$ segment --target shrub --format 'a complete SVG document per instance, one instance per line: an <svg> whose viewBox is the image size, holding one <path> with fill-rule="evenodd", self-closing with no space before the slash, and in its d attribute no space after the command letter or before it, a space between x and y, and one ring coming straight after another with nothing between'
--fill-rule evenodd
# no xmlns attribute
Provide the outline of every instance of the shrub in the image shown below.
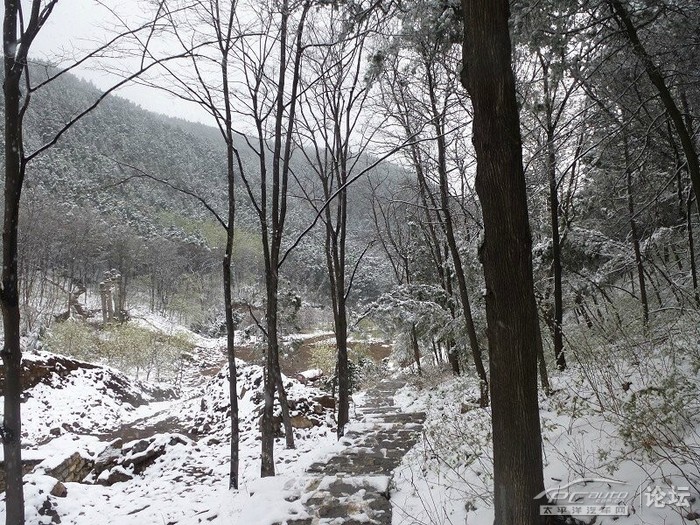
<svg viewBox="0 0 700 525"><path fill-rule="evenodd" d="M62 354L84 360L89 360L95 358L99 341L97 336L95 330L85 323L74 319L69 319L63 322L54 324L43 341L49 351L56 353Z"/></svg>

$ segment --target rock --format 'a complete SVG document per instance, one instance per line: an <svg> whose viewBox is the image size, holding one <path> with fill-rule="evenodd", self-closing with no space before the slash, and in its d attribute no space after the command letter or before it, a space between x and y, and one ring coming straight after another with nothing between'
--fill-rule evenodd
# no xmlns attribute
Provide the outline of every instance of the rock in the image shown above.
<svg viewBox="0 0 700 525"><path fill-rule="evenodd" d="M38 513L43 516L51 517L51 523L56 524L60 524L61 520L57 512L54 508L54 505L51 500L47 497L47 499L43 502L42 506L38 509Z"/></svg>
<svg viewBox="0 0 700 525"><path fill-rule="evenodd" d="M460 407L460 414L465 414L468 412L475 410L477 407L477 405L473 403L462 403Z"/></svg>
<svg viewBox="0 0 700 525"><path fill-rule="evenodd" d="M108 445L99 455L94 463L94 468L93 472L95 477L99 478L102 472L109 470L115 466L116 466L123 454L121 449L122 445L122 439L117 439Z"/></svg>
<svg viewBox="0 0 700 525"><path fill-rule="evenodd" d="M60 436L62 432L62 429L59 427L55 427L51 429L50 428L49 434L52 436Z"/></svg>
<svg viewBox="0 0 700 525"><path fill-rule="evenodd" d="M145 451L150 447L154 440L148 439L144 439L137 442L130 446L128 450L133 454L139 454Z"/></svg>
<svg viewBox="0 0 700 525"><path fill-rule="evenodd" d="M106 472L112 474L115 468L119 468L131 478L133 474L138 475L155 462L160 457L164 455L169 447L179 444L187 444L189 440L178 434L169 435L158 435L129 443L120 449L110 446L98 457L94 465L93 475L101 484ZM123 479L117 479L113 482L124 481Z"/></svg>
<svg viewBox="0 0 700 525"><path fill-rule="evenodd" d="M328 395L324 395L313 398L313 402L314 401L320 404L323 408L330 409L335 409L336 404L335 397Z"/></svg>
<svg viewBox="0 0 700 525"><path fill-rule="evenodd" d="M57 497L63 498L67 496L67 489L64 484L60 481L57 481L56 483L50 492L51 495Z"/></svg>
<svg viewBox="0 0 700 525"><path fill-rule="evenodd" d="M57 466L47 471L47 474L63 482L81 482L93 469L95 462L90 459L82 457L79 452L76 452L64 460Z"/></svg>
<svg viewBox="0 0 700 525"><path fill-rule="evenodd" d="M104 473L98 478L97 483L101 485L107 486L111 486L116 483L120 482L124 482L133 479L133 475L132 475L121 467L117 466L106 474Z"/></svg>
<svg viewBox="0 0 700 525"><path fill-rule="evenodd" d="M304 379L303 383L305 384L308 382L314 382L322 378L324 374L322 369L311 369L301 372L299 375L303 377Z"/></svg>
<svg viewBox="0 0 700 525"><path fill-rule="evenodd" d="M172 435L168 443L169 446L173 446L177 444L187 444L187 442L182 436L175 434L173 435Z"/></svg>
<svg viewBox="0 0 700 525"><path fill-rule="evenodd" d="M293 428L304 429L311 428L315 425L311 420L306 417L302 415L298 415L290 418L291 420L291 424Z"/></svg>

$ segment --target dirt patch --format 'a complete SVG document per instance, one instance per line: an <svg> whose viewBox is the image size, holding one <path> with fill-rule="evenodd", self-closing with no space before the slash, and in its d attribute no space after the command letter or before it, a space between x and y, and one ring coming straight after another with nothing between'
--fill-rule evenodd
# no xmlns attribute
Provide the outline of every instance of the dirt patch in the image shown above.
<svg viewBox="0 0 700 525"><path fill-rule="evenodd" d="M332 332L311 337L291 343L284 344L280 354L280 364L282 373L290 377L295 377L302 372L314 368L314 355L319 346L327 343L330 347L336 345ZM347 345L351 348L358 344L365 346L369 357L377 363L390 356L392 349L392 342L382 341L360 342L352 341ZM265 361L264 348L246 345L236 346L236 357L249 363L263 366ZM215 364L207 363L207 366L200 369L201 376L212 377L227 363L223 351L219 362Z"/></svg>
<svg viewBox="0 0 700 525"><path fill-rule="evenodd" d="M171 417L160 421L154 422L148 421L152 418L133 422L123 425L115 431L104 434L94 434L103 441L111 441L119 439L125 443L136 440L146 439L158 434L182 434L194 439L196 436L189 428L175 417Z"/></svg>

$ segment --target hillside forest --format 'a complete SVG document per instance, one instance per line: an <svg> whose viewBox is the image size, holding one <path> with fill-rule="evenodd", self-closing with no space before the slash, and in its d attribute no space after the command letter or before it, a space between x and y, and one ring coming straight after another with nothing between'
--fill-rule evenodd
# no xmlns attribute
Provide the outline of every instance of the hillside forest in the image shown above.
<svg viewBox="0 0 700 525"><path fill-rule="evenodd" d="M46 56L31 47L56 12L70 8L57 0L4 0L2 267L0 292L3 332L0 390L3 400L1 489L6 525L58 523L279 524L691 524L700 519L700 289L696 251L700 238L700 4L692 0L444 0L165 0L96 6L107 18L103 38ZM153 113L120 95L127 84L172 101L171 115ZM110 85L84 80L84 68L103 72ZM199 108L201 123L178 117L183 107Z"/></svg>

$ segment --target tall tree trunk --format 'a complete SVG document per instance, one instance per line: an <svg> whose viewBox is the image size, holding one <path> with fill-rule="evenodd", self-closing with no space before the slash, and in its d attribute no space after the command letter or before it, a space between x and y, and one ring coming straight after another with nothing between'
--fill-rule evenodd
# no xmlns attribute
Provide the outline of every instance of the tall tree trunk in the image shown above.
<svg viewBox="0 0 700 525"><path fill-rule="evenodd" d="M274 107L274 138L271 163L272 179L270 202L270 218L267 214L267 168L264 152L267 148L261 117L257 116L261 179L260 183L261 191L258 204L261 227L266 274L267 303L266 307L267 319L266 327L268 344L266 356L264 388L264 406L261 427L261 477L275 475L274 460L273 411L275 390L277 392L282 413L287 448L294 448L294 435L279 362L278 303L280 256L287 209L287 196L293 133L300 78L301 60L303 49L302 39L304 24L310 5L308 1L304 1L295 34L296 40L289 100L286 100L286 83L288 76L288 51L289 23L292 10L288 0L283 0L279 8L281 19L279 35L279 50L278 73ZM283 130L283 124L286 120L287 129Z"/></svg>
<svg viewBox="0 0 700 525"><path fill-rule="evenodd" d="M235 152L232 124L232 115L228 79L228 58L229 42L221 42L223 59L221 63L224 95L225 117L224 123L227 146L227 179L228 201L228 215L226 231L226 245L223 266L224 301L227 338L227 357L229 373L230 420L231 428L229 488L238 490L239 452L239 445L240 437L237 388L237 370L235 354L235 324L233 312L232 285L232 274L231 267L235 228L235 189L234 158Z"/></svg>
<svg viewBox="0 0 700 525"><path fill-rule="evenodd" d="M266 272L267 290L267 321L266 325L267 337L267 347L263 387L264 391L264 406L261 426L262 434L261 477L275 476L274 459L274 431L273 424L275 391L277 393L282 415L282 419L285 431L285 440L287 448L295 448L293 432L286 394L279 363L278 304L278 295L279 279L275 265L275 270Z"/></svg>
<svg viewBox="0 0 700 525"><path fill-rule="evenodd" d="M344 190L339 197L337 214L336 231L337 236L333 238L331 258L334 274L334 308L335 330L337 349L338 399L338 423L337 432L338 438L342 437L346 426L349 421L350 377L347 337L348 339L346 292L345 263L345 250L347 226L347 194ZM347 179L344 165L341 169L342 173L339 185L343 185Z"/></svg>
<svg viewBox="0 0 700 525"><path fill-rule="evenodd" d="M2 311L4 338L2 357L4 369L4 408L2 434L6 488L6 525L24 525L24 502L22 478L21 439L21 367L20 322L18 279L18 222L20 201L25 171L23 156L20 107L22 70L17 71L14 56L15 37L17 30L17 12L19 1L6 3L4 25L4 71L5 77L3 86L5 119L4 136L5 174L3 232L2 288L0 292L0 303Z"/></svg>
<svg viewBox="0 0 700 525"><path fill-rule="evenodd" d="M273 426L274 406L274 398L276 383L276 377L274 371L274 355L277 343L277 327L276 290L273 291L269 282L271 278L269 268L266 272L267 300L266 308L267 312L266 328L267 334L267 350L265 356L265 365L263 387L264 402L261 423L261 477L275 476L274 456L274 430Z"/></svg>
<svg viewBox="0 0 700 525"><path fill-rule="evenodd" d="M481 382L481 392L480 403L482 407L488 405L488 378L483 362L481 349L479 345L470 304L465 274L454 231L454 225L450 208L449 185L447 170L447 153L446 149L444 127L438 110L434 91L435 87L432 78L430 65L427 69L429 90L438 150L438 164L441 211L444 219L442 222L450 252L452 257L455 274L457 279L458 289L471 350L477 374Z"/></svg>
<svg viewBox="0 0 700 525"><path fill-rule="evenodd" d="M430 191L423 169L423 164L418 147L414 144L411 149L412 157L419 185L419 193L426 217L431 245L431 249L442 287L446 291L448 298L453 296L452 278L446 264L452 252L447 244L443 256L442 244L439 240L432 220L431 209L436 210L436 217L444 233L446 233L445 219L439 213L440 206ZM454 376L460 376L460 367L458 349L453 341L447 341L447 356ZM449 308L452 318L456 318L455 308L450 300ZM478 350L478 340L470 338L470 343L476 341ZM474 330L473 319L470 325ZM468 311L471 315L471 310L468 304ZM469 328L469 322L466 322L467 328Z"/></svg>
<svg viewBox="0 0 700 525"><path fill-rule="evenodd" d="M560 371L566 369L566 361L563 349L563 335L562 331L563 315L562 280L561 248L559 226L559 205L553 139L548 133L548 165L550 192L550 202L552 237L552 246L554 286L553 292L554 296L554 309L552 323L554 351L557 367Z"/></svg>
<svg viewBox="0 0 700 525"><path fill-rule="evenodd" d="M633 246L636 267L640 293L640 299L642 307L644 325L647 326L649 321L649 309L643 263L639 238L635 217L632 180L633 170L631 163L627 134L623 118L623 149L625 164L626 186L631 238Z"/></svg>
<svg viewBox="0 0 700 525"><path fill-rule="evenodd" d="M325 211L326 238L325 243L326 257L332 297L337 355L338 396L337 433L338 438L342 437L346 426L349 421L349 409L351 381L348 354L348 341L346 287L346 267L347 213L347 190L343 189L337 197L334 213L329 205ZM347 160L347 142L342 139L340 124L337 120L334 124L335 146L335 161L331 176L322 179L325 198L327 202L333 195L333 178L338 188L343 188L348 181Z"/></svg>
<svg viewBox="0 0 700 525"><path fill-rule="evenodd" d="M559 188L556 171L556 149L555 138L556 126L554 116L554 102L549 77L549 64L542 54L538 53L543 72L543 85L545 102L546 122L546 147L547 153L546 168L549 182L550 202L550 224L552 232L552 270L554 283L553 290L554 307L550 325L552 333L555 358L558 370L563 370L567 367L563 349L563 335L562 330L563 314L561 247L561 237L559 223Z"/></svg>
<svg viewBox="0 0 700 525"><path fill-rule="evenodd" d="M484 240L480 253L485 275L494 458L494 499L495 525L534 525L541 522L536 495L544 490L541 449L542 445L537 392L537 367L538 325L531 255L532 238L529 225L526 189L522 160L522 148L514 76L511 66L511 43L508 24L509 0L463 0L465 40L463 47L464 79L474 107L473 138L477 159L476 190L482 206L484 223Z"/></svg>

